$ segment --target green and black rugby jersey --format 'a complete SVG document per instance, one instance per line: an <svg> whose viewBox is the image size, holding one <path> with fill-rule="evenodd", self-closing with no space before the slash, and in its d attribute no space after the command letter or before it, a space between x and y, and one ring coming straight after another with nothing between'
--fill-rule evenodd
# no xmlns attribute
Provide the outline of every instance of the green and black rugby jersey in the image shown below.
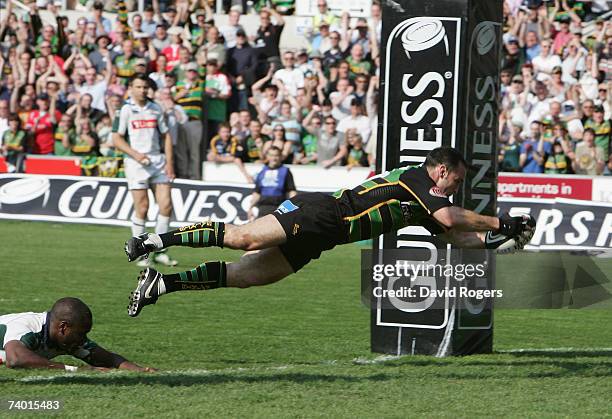
<svg viewBox="0 0 612 419"><path fill-rule="evenodd" d="M419 225L424 227L434 235L443 233L449 229L433 218L433 213L444 207L453 206L447 197L442 194L423 166L413 167L398 168L369 179L355 188L337 191L334 195L339 202L344 222L348 224L348 237L346 242L353 242L377 237L381 234L395 231L407 226Z"/></svg>

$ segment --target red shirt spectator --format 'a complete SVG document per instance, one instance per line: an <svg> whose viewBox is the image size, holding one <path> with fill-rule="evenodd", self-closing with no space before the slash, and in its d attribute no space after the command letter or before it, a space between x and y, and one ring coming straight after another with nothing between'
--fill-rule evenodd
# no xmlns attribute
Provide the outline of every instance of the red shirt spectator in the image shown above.
<svg viewBox="0 0 612 419"><path fill-rule="evenodd" d="M55 110L54 102L49 110L49 96L46 94L40 94L37 99L38 110L32 111L29 115L26 127L34 136L34 141L31 150L33 154L52 154L54 151L54 132L53 128L55 123L61 118L60 112Z"/></svg>

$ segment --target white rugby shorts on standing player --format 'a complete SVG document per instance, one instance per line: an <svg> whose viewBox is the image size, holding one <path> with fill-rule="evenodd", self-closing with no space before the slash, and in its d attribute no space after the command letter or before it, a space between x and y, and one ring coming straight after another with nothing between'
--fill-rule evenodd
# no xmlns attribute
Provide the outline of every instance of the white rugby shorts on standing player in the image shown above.
<svg viewBox="0 0 612 419"><path fill-rule="evenodd" d="M128 190L147 189L153 184L170 183L165 171L166 162L165 155L161 154L155 155L147 155L147 157L150 161L149 165L145 166L130 157L125 157L124 162L124 169L126 178L128 182Z"/></svg>

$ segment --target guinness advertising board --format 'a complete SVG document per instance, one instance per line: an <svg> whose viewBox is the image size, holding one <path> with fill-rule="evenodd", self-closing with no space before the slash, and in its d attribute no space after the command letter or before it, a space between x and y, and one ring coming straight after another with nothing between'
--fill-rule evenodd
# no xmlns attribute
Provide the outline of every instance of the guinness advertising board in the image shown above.
<svg viewBox="0 0 612 419"><path fill-rule="evenodd" d="M451 200L462 207L490 215L495 213L495 167L501 37L502 3L483 0L442 0L431 2L405 0L383 2L383 29L381 51L381 98L379 111L378 172L384 172L399 166L421 164L430 151L441 146L451 146L461 151L471 167L463 187ZM427 354L441 356L492 351L493 311L473 302L448 299L435 305L444 309L428 309L426 304L399 300L389 301L372 297L371 344L373 351L394 354ZM409 227L384 236L374 244L374 259L381 262L383 249L422 249L427 261L443 263L479 263L461 259L461 254L441 240L433 237L422 227ZM440 277L417 278L417 285L444 290L450 278ZM492 285L495 260L487 260L490 273L485 280ZM386 286L408 286L399 278Z"/></svg>

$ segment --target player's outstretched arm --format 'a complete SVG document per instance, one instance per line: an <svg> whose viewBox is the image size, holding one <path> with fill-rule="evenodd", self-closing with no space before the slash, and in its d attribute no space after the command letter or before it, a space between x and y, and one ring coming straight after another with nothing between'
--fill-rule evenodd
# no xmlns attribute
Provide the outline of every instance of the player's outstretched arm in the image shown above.
<svg viewBox="0 0 612 419"><path fill-rule="evenodd" d="M485 248L485 234L480 232L466 232L454 230L450 230L445 233L437 236L436 236L449 243L459 248L474 249L481 249Z"/></svg>
<svg viewBox="0 0 612 419"><path fill-rule="evenodd" d="M71 369L75 367L66 366L65 364L51 361L37 354L26 347L25 344L18 340L13 340L6 343L4 348L6 355L6 364L8 368L40 368L63 369Z"/></svg>
<svg viewBox="0 0 612 419"><path fill-rule="evenodd" d="M83 360L93 367L104 368L111 368L122 369L141 372L153 372L157 370L149 367L142 367L129 361L120 355L106 350L98 346L98 347L92 349L90 355Z"/></svg>
<svg viewBox="0 0 612 419"><path fill-rule="evenodd" d="M452 230L468 232L480 231L497 230L500 228L500 221L497 217L485 216L469 210L454 206L444 207L433 213L433 216L436 220Z"/></svg>

